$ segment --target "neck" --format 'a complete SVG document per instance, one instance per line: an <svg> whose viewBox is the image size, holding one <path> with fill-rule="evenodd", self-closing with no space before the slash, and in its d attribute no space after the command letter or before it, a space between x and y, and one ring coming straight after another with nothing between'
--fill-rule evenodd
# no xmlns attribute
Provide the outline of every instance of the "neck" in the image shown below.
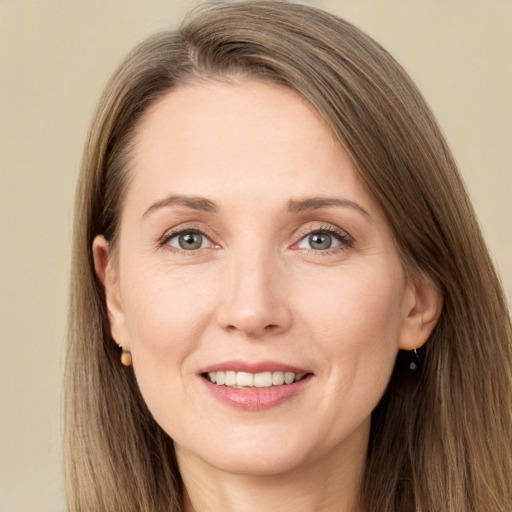
<svg viewBox="0 0 512 512"><path fill-rule="evenodd" d="M303 512L355 512L357 499L366 457L366 449L353 450L348 453L335 450L321 458L294 468L284 473L269 475L246 475L230 473L214 467L177 447L177 453L185 490L184 500L185 512L259 512L263 510L271 510L277 512L296 510Z"/></svg>

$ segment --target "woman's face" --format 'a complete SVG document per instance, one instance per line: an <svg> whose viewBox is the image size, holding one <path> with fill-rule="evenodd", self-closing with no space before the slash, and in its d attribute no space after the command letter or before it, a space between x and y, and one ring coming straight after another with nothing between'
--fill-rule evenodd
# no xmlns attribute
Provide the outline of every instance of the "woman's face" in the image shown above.
<svg viewBox="0 0 512 512"><path fill-rule="evenodd" d="M157 102L144 116L134 149L129 187L123 208L116 266L107 265L105 284L113 338L132 352L135 374L143 396L156 421L175 440L179 459L193 458L214 467L239 473L272 474L326 458L364 457L368 439L370 415L386 388L399 347L412 348L420 342L410 333L416 298L414 288L406 279L386 218L359 178L349 157L311 106L296 93L284 87L253 81L203 83L178 89ZM97 239L94 246L97 259L106 242Z"/></svg>

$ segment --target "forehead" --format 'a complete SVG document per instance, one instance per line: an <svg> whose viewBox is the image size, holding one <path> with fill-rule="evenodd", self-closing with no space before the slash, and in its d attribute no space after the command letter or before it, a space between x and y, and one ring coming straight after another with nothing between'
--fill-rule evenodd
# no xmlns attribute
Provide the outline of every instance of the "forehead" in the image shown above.
<svg viewBox="0 0 512 512"><path fill-rule="evenodd" d="M248 198L271 193L273 197L285 200L309 194L332 195L333 188L370 199L354 165L325 122L311 105L295 91L280 85L256 81L232 81L226 82L204 82L174 90L155 103L145 114L139 127L132 156L132 179L129 194L148 200L159 194L177 193L210 196L232 194Z"/></svg>

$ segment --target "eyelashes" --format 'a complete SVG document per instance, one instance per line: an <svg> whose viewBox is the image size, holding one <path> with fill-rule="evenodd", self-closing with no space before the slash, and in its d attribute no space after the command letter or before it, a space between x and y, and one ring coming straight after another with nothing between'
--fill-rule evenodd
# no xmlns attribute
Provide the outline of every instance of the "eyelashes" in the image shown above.
<svg viewBox="0 0 512 512"><path fill-rule="evenodd" d="M325 255L340 251L346 250L354 246L354 239L344 231L331 225L309 228L299 233L299 241L293 245L299 249L304 249L313 251Z"/></svg>
<svg viewBox="0 0 512 512"><path fill-rule="evenodd" d="M167 237L164 243L174 248L186 251L192 251L212 247L213 244L205 234L198 230L184 230Z"/></svg>
<svg viewBox="0 0 512 512"><path fill-rule="evenodd" d="M219 247L211 241L212 237L205 233L201 228L193 226L185 226L180 228L174 229L165 233L163 237L158 242L158 246L161 248L167 248L174 252L184 254L194 254L201 250Z"/></svg>
<svg viewBox="0 0 512 512"><path fill-rule="evenodd" d="M313 226L309 226L300 230L294 237L295 240L290 247L291 249L305 252L316 255L329 255L345 251L354 246L355 240L346 231L329 224L330 225ZM175 253L189 255L193 255L203 251L219 248L221 247L212 240L213 237L197 226L192 226L188 225L167 232L158 241L158 247L168 249Z"/></svg>

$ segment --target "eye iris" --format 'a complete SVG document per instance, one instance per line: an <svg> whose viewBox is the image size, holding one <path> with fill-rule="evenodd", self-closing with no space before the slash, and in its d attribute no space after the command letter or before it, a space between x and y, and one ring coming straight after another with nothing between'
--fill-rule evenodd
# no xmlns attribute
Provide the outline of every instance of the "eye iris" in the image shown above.
<svg viewBox="0 0 512 512"><path fill-rule="evenodd" d="M186 233L180 234L178 239L179 245L182 249L186 250L190 250L199 249L202 244L202 235L198 233L194 233L188 232L190 233Z"/></svg>
<svg viewBox="0 0 512 512"><path fill-rule="evenodd" d="M332 236L328 234L324 233L314 233L309 236L309 240L310 246L314 249L322 250L331 248L332 242Z"/></svg>

